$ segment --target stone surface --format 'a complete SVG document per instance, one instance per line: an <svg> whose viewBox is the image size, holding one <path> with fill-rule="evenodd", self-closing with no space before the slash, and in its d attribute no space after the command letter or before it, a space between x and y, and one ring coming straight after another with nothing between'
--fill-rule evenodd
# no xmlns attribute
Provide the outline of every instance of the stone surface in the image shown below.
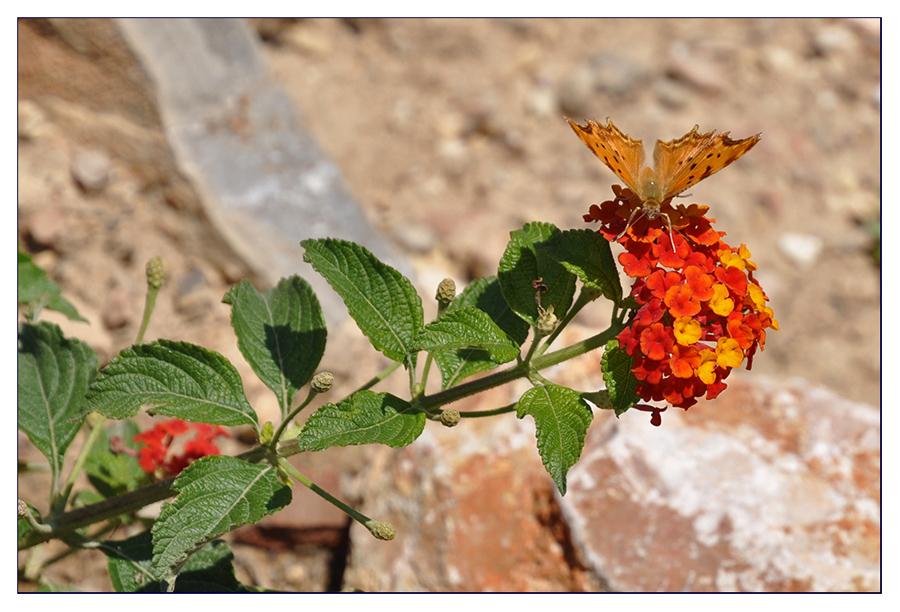
<svg viewBox="0 0 900 612"><path fill-rule="evenodd" d="M377 541L358 524L351 528L352 554L345 585L369 591L874 591L880 589L880 437L878 412L870 406L853 403L800 381L779 384L763 378L731 376L729 387L715 402L664 412L662 427L652 427L646 414L631 412L618 419L597 411L580 462L569 471L568 495L560 498L537 456L531 419L518 420L512 415L482 420L465 420L451 431L431 422L415 444L399 451L386 449L376 456L363 478L364 513L374 519L392 521L399 534L390 545ZM512 400L497 391L480 406L501 405Z"/></svg>
<svg viewBox="0 0 900 612"><path fill-rule="evenodd" d="M660 428L649 428L632 417L603 423L591 430L581 462L570 471L569 494L560 502L573 534L590 566L616 591L874 591L880 589L880 428L878 411L801 382L777 384L756 378L734 380L718 400L693 407L686 413L667 411Z"/></svg>

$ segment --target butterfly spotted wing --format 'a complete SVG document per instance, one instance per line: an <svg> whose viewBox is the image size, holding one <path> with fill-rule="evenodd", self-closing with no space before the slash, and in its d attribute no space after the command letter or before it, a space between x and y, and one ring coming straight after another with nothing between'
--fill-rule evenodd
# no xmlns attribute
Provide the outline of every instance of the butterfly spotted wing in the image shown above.
<svg viewBox="0 0 900 612"><path fill-rule="evenodd" d="M661 183L660 190L662 196L660 201L664 201L680 193L735 161L752 148L760 139L760 133L740 140L729 139L727 132L718 134L713 131L704 134L698 133L698 126L694 126L692 130L680 138L665 142L658 140L654 152L655 173Z"/></svg>
<svg viewBox="0 0 900 612"><path fill-rule="evenodd" d="M637 193L644 155L642 141L633 139L623 133L607 117L607 125L603 126L594 121L590 120L582 127L566 117L569 124L579 137L604 164L626 183L633 192Z"/></svg>

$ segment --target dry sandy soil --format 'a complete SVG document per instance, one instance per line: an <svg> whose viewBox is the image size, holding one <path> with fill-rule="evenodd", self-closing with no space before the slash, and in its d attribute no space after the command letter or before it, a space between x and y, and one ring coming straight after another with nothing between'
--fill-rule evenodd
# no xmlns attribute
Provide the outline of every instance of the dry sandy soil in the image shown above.
<svg viewBox="0 0 900 612"><path fill-rule="evenodd" d="M738 139L761 131L762 141L737 163L692 189L690 201L707 205L731 244L747 243L782 330L769 333L766 349L754 362L754 371L781 378L800 377L876 407L880 402L880 269L871 256L872 235L866 227L880 217L880 33L878 21L817 20L312 20L255 24L265 36L265 55L273 76L287 90L307 128L341 168L364 213L416 267L423 296L445 275L463 282L495 271L510 231L533 219L553 222L562 228L583 227L588 206L610 198L615 177L584 146L562 119L612 118L622 130L646 143L680 136L698 123L701 130L729 131ZM155 253L164 257L171 282L161 298L150 335L198 342L240 362L221 297L240 276L241 266L209 255L195 239L205 220L178 206L176 197L144 188L144 179L113 163L109 183L99 191L79 188L71 178L85 144L68 134L58 115L20 104L19 185L19 237L93 324L68 327L72 334L90 340L105 360L133 340L141 313L144 262ZM344 364L349 376L368 377L378 369L364 362ZM103 589L104 584L87 581L82 588Z"/></svg>

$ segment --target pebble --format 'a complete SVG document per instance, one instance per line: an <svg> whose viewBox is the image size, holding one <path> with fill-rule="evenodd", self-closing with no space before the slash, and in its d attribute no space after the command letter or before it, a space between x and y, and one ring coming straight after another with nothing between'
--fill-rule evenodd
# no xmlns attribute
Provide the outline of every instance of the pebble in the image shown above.
<svg viewBox="0 0 900 612"><path fill-rule="evenodd" d="M559 105L564 113L580 118L589 115L594 101L594 83L592 71L588 65L582 64L571 71L562 84L559 94Z"/></svg>
<svg viewBox="0 0 900 612"><path fill-rule="evenodd" d="M767 47L761 48L760 63L761 67L768 72L787 75L794 73L798 68L797 58L793 52L783 47L777 46Z"/></svg>
<svg viewBox="0 0 900 612"><path fill-rule="evenodd" d="M682 108L693 99L692 91L685 83L669 78L660 78L654 84L654 92L660 103L669 108L674 109Z"/></svg>
<svg viewBox="0 0 900 612"><path fill-rule="evenodd" d="M669 52L669 70L677 78L699 89L713 92L720 91L725 85L727 80L720 66L712 54L694 47L683 41L675 41L671 46Z"/></svg>
<svg viewBox="0 0 900 612"><path fill-rule="evenodd" d="M589 65L595 89L617 96L623 96L629 94L642 83L645 77L644 72L639 66L624 58L613 54L605 53L596 54L591 60Z"/></svg>
<svg viewBox="0 0 900 612"><path fill-rule="evenodd" d="M549 117L558 114L559 111L557 99L553 91L546 87L535 87L529 92L526 102L526 111L533 115L543 118Z"/></svg>
<svg viewBox="0 0 900 612"><path fill-rule="evenodd" d="M827 56L835 53L851 51L854 45L855 41L853 34L845 27L841 25L830 25L822 28L815 33L812 43L814 51L820 55Z"/></svg>
<svg viewBox="0 0 900 612"><path fill-rule="evenodd" d="M823 242L820 237L810 234L803 234L790 232L782 235L778 241L778 246L781 252L794 263L804 268L808 267L817 261L820 254L823 248Z"/></svg>
<svg viewBox="0 0 900 612"><path fill-rule="evenodd" d="M447 171L452 175L460 175L466 168L470 159L469 151L465 142L460 138L443 139L438 146L438 153Z"/></svg>
<svg viewBox="0 0 900 612"><path fill-rule="evenodd" d="M38 138L47 132L47 120L46 115L42 109L35 103L29 100L22 100L18 102L18 120L17 124L18 132L18 139L27 141Z"/></svg>
<svg viewBox="0 0 900 612"><path fill-rule="evenodd" d="M76 182L87 191L100 191L108 184L111 172L111 163L107 153L97 150L84 150L77 153L71 165L71 173Z"/></svg>
<svg viewBox="0 0 900 612"><path fill-rule="evenodd" d="M437 242L437 238L431 228L425 225L411 222L398 228L394 235L398 243L406 250L415 254L425 254L432 250Z"/></svg>
<svg viewBox="0 0 900 612"><path fill-rule="evenodd" d="M102 321L105 328L109 330L113 330L123 328L131 322L134 316L132 308L130 291L124 286L119 286L112 289L109 294L102 315Z"/></svg>
<svg viewBox="0 0 900 612"><path fill-rule="evenodd" d="M876 107L881 107L881 88L880 84L875 84L870 91L870 100L872 104Z"/></svg>
<svg viewBox="0 0 900 612"><path fill-rule="evenodd" d="M50 247L58 243L64 232L66 227L66 221L65 216L61 208L51 205L36 211L28 216L26 223L29 234L36 244L46 247Z"/></svg>

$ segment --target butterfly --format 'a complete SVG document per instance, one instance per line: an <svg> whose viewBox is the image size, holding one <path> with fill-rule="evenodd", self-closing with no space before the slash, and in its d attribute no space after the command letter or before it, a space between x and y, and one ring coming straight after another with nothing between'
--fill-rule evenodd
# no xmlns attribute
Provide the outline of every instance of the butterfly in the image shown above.
<svg viewBox="0 0 900 612"><path fill-rule="evenodd" d="M583 127L566 118L571 127L592 152L626 184L642 203L641 210L648 219L654 219L662 215L661 206L690 187L727 166L745 154L760 140L760 133L737 141L729 138L728 132L716 134L714 130L701 135L697 125L682 137L665 142L658 139L654 152L654 167L644 166L644 152L641 140L636 140L621 132L608 117L606 127L590 119Z"/></svg>

